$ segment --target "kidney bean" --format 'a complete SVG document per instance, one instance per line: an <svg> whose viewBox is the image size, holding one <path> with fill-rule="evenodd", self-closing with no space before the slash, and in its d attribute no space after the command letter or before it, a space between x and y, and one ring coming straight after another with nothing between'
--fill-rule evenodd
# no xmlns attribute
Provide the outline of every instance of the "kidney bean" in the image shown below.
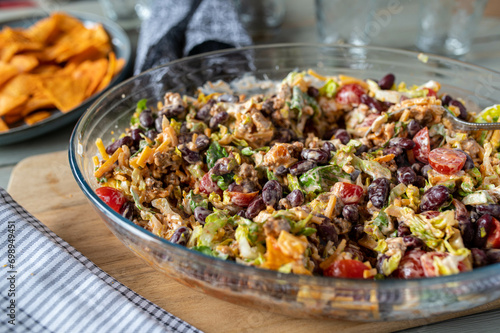
<svg viewBox="0 0 500 333"><path fill-rule="evenodd" d="M333 143L329 141L325 141L322 146L322 149L330 154L331 152L335 152L337 149Z"/></svg>
<svg viewBox="0 0 500 333"><path fill-rule="evenodd" d="M279 182L275 180L269 180L264 186L262 192L262 198L264 202L267 206L271 206L275 207L279 201L282 197L282 188Z"/></svg>
<svg viewBox="0 0 500 333"><path fill-rule="evenodd" d="M323 136L323 140L331 140L333 136L338 129L339 128L331 128L329 129L325 132Z"/></svg>
<svg viewBox="0 0 500 333"><path fill-rule="evenodd" d="M418 133L421 129L421 127L419 123L415 120L412 120L408 123L407 128L408 134L410 138L413 138L417 132Z"/></svg>
<svg viewBox="0 0 500 333"><path fill-rule="evenodd" d="M383 90L387 90L391 89L395 81L395 77L394 74L390 73L380 79L378 82L379 87Z"/></svg>
<svg viewBox="0 0 500 333"><path fill-rule="evenodd" d="M459 109L460 113L458 117L459 118L463 120L467 120L467 115L468 115L467 111L465 107L460 101L456 100L452 100L449 105L457 107Z"/></svg>
<svg viewBox="0 0 500 333"><path fill-rule="evenodd" d="M264 115L269 116L275 111L274 106L274 102L272 99L268 99L262 103L261 110L261 111Z"/></svg>
<svg viewBox="0 0 500 333"><path fill-rule="evenodd" d="M422 169L424 165L424 164L417 162L413 164L412 163L411 168L416 172L414 173L420 174Z"/></svg>
<svg viewBox="0 0 500 333"><path fill-rule="evenodd" d="M420 248L424 246L424 242L419 238L412 235L405 235L407 236L403 236L403 241L407 248L407 249L411 249Z"/></svg>
<svg viewBox="0 0 500 333"><path fill-rule="evenodd" d="M154 141L158 135L158 132L156 130L152 129L146 132L146 138L147 136L150 140Z"/></svg>
<svg viewBox="0 0 500 333"><path fill-rule="evenodd" d="M471 220L470 215L465 206L462 202L456 199L453 199L452 202L455 207L455 219L458 221L462 236L463 241L466 247L470 247L473 241L474 237L474 229Z"/></svg>
<svg viewBox="0 0 500 333"><path fill-rule="evenodd" d="M414 183L415 182L417 177L415 171L410 167L402 167L397 170L397 177L398 183L402 183L406 185L409 185Z"/></svg>
<svg viewBox="0 0 500 333"><path fill-rule="evenodd" d="M261 195L259 195L253 199L250 203L245 214L246 218L248 219L252 219L257 216L260 212L266 208L266 205L263 200Z"/></svg>
<svg viewBox="0 0 500 333"><path fill-rule="evenodd" d="M419 175L417 175L416 180L412 184L418 188L424 188L426 184L426 180L423 176Z"/></svg>
<svg viewBox="0 0 500 333"><path fill-rule="evenodd" d="M188 163L193 164L198 162L201 161L201 157L199 153L197 152L195 152L187 148L185 145L182 144L178 146L179 152L180 150L182 154L182 158Z"/></svg>
<svg viewBox="0 0 500 333"><path fill-rule="evenodd" d="M377 259L376 268L378 273L381 274L383 274L383 265L384 261L388 260L389 258L390 257L385 254L383 254L378 258Z"/></svg>
<svg viewBox="0 0 500 333"><path fill-rule="evenodd" d="M223 94L219 96L218 97L217 99L218 101L219 102L237 103L239 103L239 96L230 94Z"/></svg>
<svg viewBox="0 0 500 333"><path fill-rule="evenodd" d="M217 161L211 170L212 170L213 174L218 176L227 174L234 170L237 166L237 165L236 161L232 158L228 157L224 157L217 160Z"/></svg>
<svg viewBox="0 0 500 333"><path fill-rule="evenodd" d="M411 235L411 231L409 227L406 225L402 223L401 222L398 226L397 233L398 237L402 237L406 236Z"/></svg>
<svg viewBox="0 0 500 333"><path fill-rule="evenodd" d="M229 119L229 115L226 111L222 111L213 116L210 120L209 123L210 128L213 130L217 129L219 124L223 124Z"/></svg>
<svg viewBox="0 0 500 333"><path fill-rule="evenodd" d="M476 211L479 215L488 214L498 219L500 219L500 205L496 204L489 204L485 205L475 205Z"/></svg>
<svg viewBox="0 0 500 333"><path fill-rule="evenodd" d="M500 249L490 249L485 251L489 263L499 263L500 261Z"/></svg>
<svg viewBox="0 0 500 333"><path fill-rule="evenodd" d="M282 165L278 167L277 167L274 173L278 176L282 176L286 175L289 171L290 170L286 167Z"/></svg>
<svg viewBox="0 0 500 333"><path fill-rule="evenodd" d="M359 220L359 211L357 205L350 204L352 205L345 205L342 210L342 216L349 222L353 223L357 223Z"/></svg>
<svg viewBox="0 0 500 333"><path fill-rule="evenodd" d="M481 267L489 264L489 260L486 254L483 250L476 248L472 248L471 251L472 258L473 263L473 267Z"/></svg>
<svg viewBox="0 0 500 333"><path fill-rule="evenodd" d="M299 161L292 165L289 169L290 173L295 176L296 176L300 175L317 166L317 164L313 162L308 160L303 160L305 161Z"/></svg>
<svg viewBox="0 0 500 333"><path fill-rule="evenodd" d="M312 97L315 98L319 96L319 90L316 88L312 86L309 86L307 90L307 94Z"/></svg>
<svg viewBox="0 0 500 333"><path fill-rule="evenodd" d="M322 149L303 149L301 153L301 155L303 159L312 161L321 164L328 162L330 156L329 152L326 151Z"/></svg>
<svg viewBox="0 0 500 333"><path fill-rule="evenodd" d="M442 185L438 185L432 187L426 191L423 195L421 199L420 209L423 211L437 211L444 204L449 201L450 197L450 190L446 187Z"/></svg>
<svg viewBox="0 0 500 333"><path fill-rule="evenodd" d="M398 147L406 150L410 150L414 148L415 146L415 142L412 140L408 138L397 137L389 140L389 146L392 147Z"/></svg>
<svg viewBox="0 0 500 333"><path fill-rule="evenodd" d="M390 186L390 181L385 178L377 178L372 182L368 188L368 196L372 203L374 207L379 208L379 209L383 207L386 201L389 194Z"/></svg>
<svg viewBox="0 0 500 333"><path fill-rule="evenodd" d="M349 133L344 129L338 129L335 133L335 138L340 140L341 143L345 145L349 142L351 138Z"/></svg>
<svg viewBox="0 0 500 333"><path fill-rule="evenodd" d="M336 230L334 225L331 224L331 220L327 220L321 224L316 226L319 238L323 243L328 243L326 242L331 241L335 244L339 243L338 242L338 234Z"/></svg>
<svg viewBox="0 0 500 333"><path fill-rule="evenodd" d="M127 219L131 220L133 219L134 211L135 204L134 203L130 201L126 201L122 206L121 209L120 214Z"/></svg>
<svg viewBox="0 0 500 333"><path fill-rule="evenodd" d="M383 154L385 155L392 154L396 156L396 157L404 153L404 150L402 148L398 147L388 147L383 149Z"/></svg>
<svg viewBox="0 0 500 333"><path fill-rule="evenodd" d="M486 244L487 237L490 230L493 225L493 220L492 216L488 214L484 214L482 217L477 220L476 225L476 231L474 239L474 246L478 248L484 248Z"/></svg>
<svg viewBox="0 0 500 333"><path fill-rule="evenodd" d="M124 136L124 137L117 140L106 147L106 153L111 154L112 154L119 148L124 145L125 145L129 147L133 146L134 142L132 138L129 136Z"/></svg>
<svg viewBox="0 0 500 333"><path fill-rule="evenodd" d="M446 94L441 97L442 105L444 106L448 106L453 99L450 95Z"/></svg>
<svg viewBox="0 0 500 333"><path fill-rule="evenodd" d="M364 153L368 152L369 149L368 148L366 145L362 145L356 150L355 155L357 156L361 156L363 152Z"/></svg>
<svg viewBox="0 0 500 333"><path fill-rule="evenodd" d="M382 112L384 107L382 105L379 101L365 94L360 97L361 104L362 103L368 106L372 109L374 109L380 112Z"/></svg>
<svg viewBox="0 0 500 333"><path fill-rule="evenodd" d="M181 104L178 104L174 105L169 105L163 108L161 112L163 114L168 118L178 117L179 116L183 113L185 112L185 107Z"/></svg>
<svg viewBox="0 0 500 333"><path fill-rule="evenodd" d="M139 144L142 138L140 134L143 134L143 130L138 128L130 131L130 136L133 141L133 145L137 147L138 147Z"/></svg>
<svg viewBox="0 0 500 333"><path fill-rule="evenodd" d="M196 220L203 225L205 224L205 221L208 216L213 213L213 211L203 207L199 206L197 207L196 207L194 211L194 215Z"/></svg>
<svg viewBox="0 0 500 333"><path fill-rule="evenodd" d="M204 134L199 134L196 139L195 141L195 145L198 150L199 151L203 151L209 147L210 143L210 139Z"/></svg>
<svg viewBox="0 0 500 333"><path fill-rule="evenodd" d="M298 189L296 189L289 193L286 198L290 203L292 207L294 207L301 206L305 201L305 197L302 191Z"/></svg>
<svg viewBox="0 0 500 333"><path fill-rule="evenodd" d="M205 121L205 122L209 120L211 116L210 113L211 108L216 104L215 100L211 99L205 104L205 105L198 110L196 115L196 119L200 120Z"/></svg>
<svg viewBox="0 0 500 333"><path fill-rule="evenodd" d="M170 239L170 242L175 243L182 245L186 245L189 239L190 231L191 230L184 226L182 226L177 229L174 232Z"/></svg>

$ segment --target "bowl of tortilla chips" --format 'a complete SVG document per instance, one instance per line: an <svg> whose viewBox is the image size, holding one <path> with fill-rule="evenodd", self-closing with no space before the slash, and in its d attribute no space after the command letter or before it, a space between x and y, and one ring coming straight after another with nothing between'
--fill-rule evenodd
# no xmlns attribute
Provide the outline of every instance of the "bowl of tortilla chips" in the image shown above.
<svg viewBox="0 0 500 333"><path fill-rule="evenodd" d="M77 120L86 109L103 91L126 78L131 52L130 42L126 34L116 23L92 14L55 12L48 16L37 16L24 19L0 23L0 146L24 140L47 133Z"/></svg>

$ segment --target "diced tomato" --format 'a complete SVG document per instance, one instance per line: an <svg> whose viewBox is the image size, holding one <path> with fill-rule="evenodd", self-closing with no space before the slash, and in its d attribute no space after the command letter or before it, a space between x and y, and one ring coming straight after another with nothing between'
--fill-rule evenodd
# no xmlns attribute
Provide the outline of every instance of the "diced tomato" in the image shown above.
<svg viewBox="0 0 500 333"><path fill-rule="evenodd" d="M333 186L332 191L345 205L350 204L355 204L360 201L363 194L363 188L357 185L344 182L338 182Z"/></svg>
<svg viewBox="0 0 500 333"><path fill-rule="evenodd" d="M438 270L434 263L434 258L437 257L443 259L450 255L448 253L434 252L428 252L421 256L420 260L426 277L435 277L441 275ZM464 272L469 270L466 264L462 261L460 261L457 268L460 272Z"/></svg>
<svg viewBox="0 0 500 333"><path fill-rule="evenodd" d="M461 170L465 163L467 159L466 155L459 151L446 148L436 148L430 152L428 157L429 163L433 169L442 174L448 175L452 175L456 173Z"/></svg>
<svg viewBox="0 0 500 333"><path fill-rule="evenodd" d="M231 199L231 202L236 205L242 207L247 207L250 203L257 195L259 192L244 193L240 192L227 192Z"/></svg>
<svg viewBox="0 0 500 333"><path fill-rule="evenodd" d="M407 252L405 254L402 258L400 262L399 266L393 274L396 277L402 279L408 279L425 277L424 270L421 263L420 259L426 252L422 250L415 249Z"/></svg>
<svg viewBox="0 0 500 333"><path fill-rule="evenodd" d="M222 191L218 186L216 182L215 182L211 179L212 173L213 172L208 172L201 178L199 187L200 191L208 195L209 195L213 192L218 193L216 194L222 195Z"/></svg>
<svg viewBox="0 0 500 333"><path fill-rule="evenodd" d="M500 223L497 219L493 218L492 221L493 221L493 225L489 232L489 234L487 238L486 247L488 248L492 248L499 249L500 247Z"/></svg>
<svg viewBox="0 0 500 333"><path fill-rule="evenodd" d="M437 97L437 94L435 90L428 88L425 89L429 92L427 92L427 97L431 97L432 96Z"/></svg>
<svg viewBox="0 0 500 333"><path fill-rule="evenodd" d="M96 193L99 197L102 200L109 206L114 210L119 213L120 213L121 209L123 205L126 201L126 199L122 192L114 188L110 187L101 187L96 189Z"/></svg>
<svg viewBox="0 0 500 333"><path fill-rule="evenodd" d="M363 278L363 271L370 269L361 262L357 260L347 259L343 259L334 262L327 268L323 271L325 276L347 278Z"/></svg>
<svg viewBox="0 0 500 333"><path fill-rule="evenodd" d="M336 98L336 102L342 104L358 104L360 103L360 99L362 95L366 94L366 92L360 85L356 84L347 84L343 86L342 86L337 93Z"/></svg>
<svg viewBox="0 0 500 333"><path fill-rule="evenodd" d="M414 157L421 162L428 164L428 159L430 151L430 141L428 129L427 127L423 127L413 138L414 143L415 141L415 146L413 150Z"/></svg>

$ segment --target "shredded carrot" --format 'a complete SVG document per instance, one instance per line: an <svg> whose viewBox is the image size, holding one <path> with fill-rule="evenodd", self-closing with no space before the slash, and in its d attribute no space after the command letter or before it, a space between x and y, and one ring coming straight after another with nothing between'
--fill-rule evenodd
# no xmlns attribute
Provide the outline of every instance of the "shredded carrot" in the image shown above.
<svg viewBox="0 0 500 333"><path fill-rule="evenodd" d="M333 254L320 264L320 268L324 270L330 266L345 248L346 244L346 240L344 239L343 238L341 242L338 246L334 253L335 254Z"/></svg>
<svg viewBox="0 0 500 333"><path fill-rule="evenodd" d="M341 82L343 85L350 84L357 84L359 85L366 90L369 90L369 88L368 84L364 81L357 78L351 77L349 76L339 75L339 78Z"/></svg>
<svg viewBox="0 0 500 333"><path fill-rule="evenodd" d="M331 195L327 206L325 210L325 216L326 216L331 219L333 214L334 209L337 201L337 199L335 195Z"/></svg>
<svg viewBox="0 0 500 333"><path fill-rule="evenodd" d="M94 175L97 179L98 178L102 177L105 173L109 171L113 168L113 164L117 161L119 156L123 151L123 150L120 146L113 154L99 169L95 171Z"/></svg>
<svg viewBox="0 0 500 333"><path fill-rule="evenodd" d="M96 156L94 156L92 160L93 160L93 162L94 166L98 166L99 164L99 158Z"/></svg>
<svg viewBox="0 0 500 333"><path fill-rule="evenodd" d="M137 165L140 167L144 168L146 165L146 164L153 155L155 151L156 150L152 149L148 146L146 146L142 152L138 160L137 161Z"/></svg>
<svg viewBox="0 0 500 333"><path fill-rule="evenodd" d="M95 143L99 152L104 160L108 160L109 159L109 155L107 153L101 138L97 138Z"/></svg>
<svg viewBox="0 0 500 333"><path fill-rule="evenodd" d="M395 158L395 155L393 154L387 154L389 155L386 155L379 157L376 158L373 160L380 163L381 162L386 162L390 161Z"/></svg>
<svg viewBox="0 0 500 333"><path fill-rule="evenodd" d="M310 75L320 80L324 81L328 80L328 78L319 74L313 70L311 69L310 69L306 72Z"/></svg>

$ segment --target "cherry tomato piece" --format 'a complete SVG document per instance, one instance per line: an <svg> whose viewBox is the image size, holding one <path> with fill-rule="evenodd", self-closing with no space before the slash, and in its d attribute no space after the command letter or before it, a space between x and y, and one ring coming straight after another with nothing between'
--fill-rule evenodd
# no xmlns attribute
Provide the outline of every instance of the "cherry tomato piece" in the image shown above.
<svg viewBox="0 0 500 333"><path fill-rule="evenodd" d="M420 259L426 252L422 250L414 249L416 250L407 251L401 260L399 266L393 274L396 277L402 279L408 279L425 277L424 270L421 263Z"/></svg>
<svg viewBox="0 0 500 333"><path fill-rule="evenodd" d="M426 277L434 277L442 275L438 270L438 269L434 264L434 258L438 257L439 258L443 259L450 255L448 253L432 252L428 252L421 256L420 260ZM462 261L460 261L457 266L457 267L460 272L464 272L469 270L466 264Z"/></svg>
<svg viewBox="0 0 500 333"><path fill-rule="evenodd" d="M493 225L491 229L487 238L486 246L487 248L491 248L500 249L500 223L497 219L493 218L492 221L493 221Z"/></svg>
<svg viewBox="0 0 500 333"><path fill-rule="evenodd" d="M114 188L110 187L101 187L96 189L96 193L99 197L103 201L114 210L120 214L122 207L126 201L126 199L122 192Z"/></svg>
<svg viewBox="0 0 500 333"><path fill-rule="evenodd" d="M430 152L428 157L429 163L433 169L442 174L448 175L452 175L458 172L462 169L464 165L467 160L467 156L463 153L459 151L446 148L436 148Z"/></svg>
<svg viewBox="0 0 500 333"><path fill-rule="evenodd" d="M244 193L240 192L226 192L228 193L232 203L236 205L241 207L245 207L249 206L250 202L256 197L259 192Z"/></svg>
<svg viewBox="0 0 500 333"><path fill-rule="evenodd" d="M200 191L208 195L209 195L213 192L215 192L220 195L222 195L222 191L218 186L216 182L215 182L211 179L212 173L213 172L209 172L203 176L200 181L200 188L199 186Z"/></svg>
<svg viewBox="0 0 500 333"><path fill-rule="evenodd" d="M356 84L347 84L343 86L342 86L337 93L336 98L336 102L342 104L359 104L362 95L366 94L366 92L360 85Z"/></svg>
<svg viewBox="0 0 500 333"><path fill-rule="evenodd" d="M418 131L413 138L414 143L415 141L415 146L413 150L414 157L419 161L428 164L428 159L430 151L430 141L428 129L429 128L425 127Z"/></svg>
<svg viewBox="0 0 500 333"><path fill-rule="evenodd" d="M369 268L361 262L357 260L347 259L343 259L334 262L327 268L323 271L325 276L347 278L363 278L363 272Z"/></svg>
<svg viewBox="0 0 500 333"><path fill-rule="evenodd" d="M427 92L427 97L431 97L432 96L437 97L437 94L435 90L428 88L426 88Z"/></svg>
<svg viewBox="0 0 500 333"><path fill-rule="evenodd" d="M360 201L363 194L363 188L357 185L344 182L338 182L333 186L332 191L338 198L340 198L344 205L351 204L355 204Z"/></svg>

